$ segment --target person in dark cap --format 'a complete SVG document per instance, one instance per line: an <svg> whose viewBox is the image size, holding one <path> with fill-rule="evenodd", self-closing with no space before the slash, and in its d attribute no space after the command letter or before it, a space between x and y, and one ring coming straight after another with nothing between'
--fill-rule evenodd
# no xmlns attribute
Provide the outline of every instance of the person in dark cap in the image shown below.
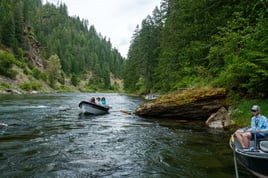
<svg viewBox="0 0 268 178"><path fill-rule="evenodd" d="M253 105L251 109L253 116L251 119L251 127L245 131L241 130L236 131L235 135L241 144L242 148L244 149L249 148L249 146L250 140L255 138L255 133L257 139L259 138L263 138L265 135L265 133L268 133L268 122L266 117L260 114L260 107L257 105Z"/></svg>

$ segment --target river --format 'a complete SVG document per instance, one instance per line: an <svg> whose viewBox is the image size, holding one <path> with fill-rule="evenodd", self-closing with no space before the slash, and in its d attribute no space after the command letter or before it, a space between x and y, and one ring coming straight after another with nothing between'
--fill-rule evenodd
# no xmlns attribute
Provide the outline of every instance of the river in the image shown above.
<svg viewBox="0 0 268 178"><path fill-rule="evenodd" d="M130 112L146 101L142 98L113 93L59 93L55 94L13 95L0 95L0 132L0 177L154 177L217 178L234 178L235 174L232 152L228 145L230 133L224 131L205 128L202 122L187 122L178 120L160 119L152 118L148 119L119 112L122 110ZM87 100L92 96L106 97L107 102L112 108L108 114L96 116L80 114L79 101ZM240 165L238 168L240 177L252 177ZM9 125L4 127L3 123Z"/></svg>

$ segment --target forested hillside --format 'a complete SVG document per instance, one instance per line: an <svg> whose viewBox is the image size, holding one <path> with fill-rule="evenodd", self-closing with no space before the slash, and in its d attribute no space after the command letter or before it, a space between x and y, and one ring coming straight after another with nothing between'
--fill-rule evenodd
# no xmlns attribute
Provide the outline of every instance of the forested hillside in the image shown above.
<svg viewBox="0 0 268 178"><path fill-rule="evenodd" d="M141 93L165 91L163 92L173 91L183 88L201 87L203 86L224 87L241 95L241 96L260 97L267 96L268 92L268 0L245 0L241 1L235 0L162 0L160 7L156 7L151 15L147 16L137 28L133 36L128 56L124 78L125 89L131 92L139 91Z"/></svg>
<svg viewBox="0 0 268 178"><path fill-rule="evenodd" d="M125 60L120 54L117 49L113 48L111 42L95 30L94 26L89 26L88 20L81 19L78 17L70 17L67 12L67 8L65 4L53 5L55 4L42 4L42 0L0 0L0 74L5 80L1 80L1 86L7 88L12 87L8 81L15 80L19 78L27 78L27 80L17 83L20 88L28 90L41 90L44 83L55 89L59 89L68 88L68 85L80 87L84 90L119 90L119 83L113 81L120 81ZM23 71L22 75L18 71Z"/></svg>

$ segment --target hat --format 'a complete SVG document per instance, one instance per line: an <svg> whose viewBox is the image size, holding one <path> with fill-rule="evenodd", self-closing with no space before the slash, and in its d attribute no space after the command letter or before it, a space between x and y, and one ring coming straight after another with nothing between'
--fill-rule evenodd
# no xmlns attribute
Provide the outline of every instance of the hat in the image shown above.
<svg viewBox="0 0 268 178"><path fill-rule="evenodd" d="M251 109L253 111L259 111L260 109L261 108L257 105L253 105Z"/></svg>

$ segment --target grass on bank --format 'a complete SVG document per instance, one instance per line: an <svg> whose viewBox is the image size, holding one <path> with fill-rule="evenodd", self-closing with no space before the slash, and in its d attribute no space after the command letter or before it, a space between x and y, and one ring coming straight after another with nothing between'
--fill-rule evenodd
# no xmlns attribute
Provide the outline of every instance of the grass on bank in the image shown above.
<svg viewBox="0 0 268 178"><path fill-rule="evenodd" d="M267 117L268 119L268 99L257 99L255 100L241 100L232 106L231 117L232 120L235 121L236 125L240 127L250 127L251 118L252 116L251 109L252 105L259 105L261 110L261 114Z"/></svg>

